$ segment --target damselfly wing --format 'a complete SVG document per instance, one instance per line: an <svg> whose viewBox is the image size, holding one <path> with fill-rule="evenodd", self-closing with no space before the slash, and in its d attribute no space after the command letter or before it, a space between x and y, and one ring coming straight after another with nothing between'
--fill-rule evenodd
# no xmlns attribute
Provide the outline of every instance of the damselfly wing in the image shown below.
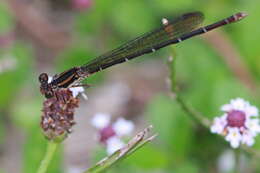
<svg viewBox="0 0 260 173"><path fill-rule="evenodd" d="M40 89L43 95L47 98L53 97L55 89L71 87L85 78L94 73L100 71L116 64L122 63L129 60L140 56L144 54L151 53L159 49L169 45L178 43L182 41L190 38L197 35L203 34L214 29L224 25L236 22L242 19L247 16L246 14L241 12L233 15L227 18L207 26L198 28L198 27L202 22L204 18L203 14L200 12L193 12L184 14L177 18L173 20L168 20L164 19L162 26L150 32L144 34L132 40L127 42L121 46L98 57L90 61L84 65L78 67L74 67L60 74L54 76L50 83L47 73L43 73L39 76L39 80L41 84Z"/></svg>

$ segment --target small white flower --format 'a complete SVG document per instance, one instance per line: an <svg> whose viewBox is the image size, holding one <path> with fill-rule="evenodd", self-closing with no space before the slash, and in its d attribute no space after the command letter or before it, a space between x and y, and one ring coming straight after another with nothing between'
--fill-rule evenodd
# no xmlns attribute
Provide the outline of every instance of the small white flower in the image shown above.
<svg viewBox="0 0 260 173"><path fill-rule="evenodd" d="M249 103L241 98L235 98L237 99L232 99L230 103L231 106L232 104L232 109L238 110L242 111L246 109L246 108L249 104Z"/></svg>
<svg viewBox="0 0 260 173"><path fill-rule="evenodd" d="M232 110L236 110L245 112L248 116L258 116L258 110L255 106L251 106L249 103L249 102L246 101L241 98L235 98L237 99L232 99L230 102L230 104L226 104L221 107L221 110L225 112L228 112Z"/></svg>
<svg viewBox="0 0 260 173"><path fill-rule="evenodd" d="M72 87L68 89L72 92L73 97L77 97L80 93L82 95L85 100L87 100L88 99L86 94L85 93L84 94L85 90L84 88L80 86L81 87Z"/></svg>
<svg viewBox="0 0 260 173"><path fill-rule="evenodd" d="M111 117L109 114L102 113L98 113L96 114L95 114L91 121L91 124L98 129L101 129L107 127L109 125Z"/></svg>
<svg viewBox="0 0 260 173"><path fill-rule="evenodd" d="M134 130L134 126L133 122L123 119L125 118L120 118L116 121L114 123L110 123L110 114L98 113L93 118L91 122L92 125L98 129L99 129L99 142L105 145L106 147L107 152L109 155L113 153L117 150L121 148L125 145L123 141L122 142L121 137L125 136L130 135L133 130Z"/></svg>
<svg viewBox="0 0 260 173"><path fill-rule="evenodd" d="M116 151L120 149L125 146L124 142L123 142L117 137L112 137L108 139L107 142L107 148L106 148L108 155L110 155L114 153Z"/></svg>
<svg viewBox="0 0 260 173"><path fill-rule="evenodd" d="M229 132L225 138L226 140L230 142L230 143L233 148L237 148L239 146L240 142L242 139L242 135L240 133L238 128L228 128L228 132Z"/></svg>
<svg viewBox="0 0 260 173"><path fill-rule="evenodd" d="M246 114L247 112L248 116L252 116L257 117L258 115L258 109L254 106L248 106L246 110Z"/></svg>
<svg viewBox="0 0 260 173"><path fill-rule="evenodd" d="M222 134L227 123L225 114L224 116L219 117L215 117L214 120L213 125L211 127L211 132L213 133Z"/></svg>
<svg viewBox="0 0 260 173"><path fill-rule="evenodd" d="M132 121L125 120L124 118L119 118L113 125L113 127L117 135L120 136L130 135L134 129L134 125Z"/></svg>
<svg viewBox="0 0 260 173"><path fill-rule="evenodd" d="M247 128L251 131L254 136L256 136L259 132L260 134L260 130L259 119L249 119L249 120L245 122L245 124L246 128Z"/></svg>
<svg viewBox="0 0 260 173"><path fill-rule="evenodd" d="M223 116L214 118L213 124L212 124L211 128L211 132L219 134L224 135L226 140L230 143L233 148L237 148L241 144L245 144L248 146L252 146L254 143L254 137L258 135L260 132L260 128L259 119L256 119L258 115L258 109L254 106L250 105L250 103L240 98L236 98L238 99L232 99L229 104L226 104L221 107L221 110L225 112Z"/></svg>
<svg viewBox="0 0 260 173"><path fill-rule="evenodd" d="M250 134L250 131L245 131L243 134L241 141L242 144L246 144L248 146L252 146L253 145L255 141L254 140L254 136L251 132Z"/></svg>

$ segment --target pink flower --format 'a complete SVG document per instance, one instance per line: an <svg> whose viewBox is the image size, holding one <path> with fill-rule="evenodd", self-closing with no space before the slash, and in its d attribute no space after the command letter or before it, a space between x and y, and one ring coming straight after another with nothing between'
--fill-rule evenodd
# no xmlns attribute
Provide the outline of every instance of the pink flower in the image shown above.
<svg viewBox="0 0 260 173"><path fill-rule="evenodd" d="M231 146L231 147L235 148L239 147L240 144L244 144L248 146L252 146L254 143L254 139L260 132L260 130L259 119L257 119L258 113L258 109L254 106L250 105L249 102L246 101L240 98L235 98L237 99L232 99L229 104L226 104L221 107L221 110L225 112L224 113L221 117L217 117L215 118L211 127L211 132L219 134L225 136L226 141L230 142Z"/></svg>
<svg viewBox="0 0 260 173"><path fill-rule="evenodd" d="M107 142L107 147L106 149L108 154L110 155L114 153L116 151L122 148L122 146L123 148L125 144L120 138L116 137L112 137L108 139Z"/></svg>
<svg viewBox="0 0 260 173"><path fill-rule="evenodd" d="M102 113L97 113L92 119L91 124L96 128L99 130L99 141L103 144L105 144L107 152L109 155L116 151L124 146L124 143L122 139L124 136L128 136L132 133L134 129L134 125L132 121L126 120L124 118L120 118L113 123L110 122L111 118L112 117L108 114Z"/></svg>

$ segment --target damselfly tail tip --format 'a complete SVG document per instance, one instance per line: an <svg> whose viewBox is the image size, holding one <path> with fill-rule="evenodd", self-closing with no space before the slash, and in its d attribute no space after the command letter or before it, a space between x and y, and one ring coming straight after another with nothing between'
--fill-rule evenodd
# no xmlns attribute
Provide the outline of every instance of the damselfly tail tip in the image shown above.
<svg viewBox="0 0 260 173"><path fill-rule="evenodd" d="M238 20L240 20L246 17L247 16L249 15L245 12L240 12L234 15L237 19Z"/></svg>

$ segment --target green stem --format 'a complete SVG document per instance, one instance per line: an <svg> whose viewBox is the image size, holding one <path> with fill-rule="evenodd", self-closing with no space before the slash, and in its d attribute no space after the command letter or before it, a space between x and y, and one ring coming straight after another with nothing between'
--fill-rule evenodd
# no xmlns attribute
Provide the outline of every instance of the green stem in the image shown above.
<svg viewBox="0 0 260 173"><path fill-rule="evenodd" d="M43 160L42 160L37 172L38 173L46 173L47 169L48 168L51 161L58 145L58 143L49 141L48 144L46 152L44 157Z"/></svg>
<svg viewBox="0 0 260 173"><path fill-rule="evenodd" d="M240 168L241 170L240 159L241 153L239 149L235 150L235 173L240 173L241 172Z"/></svg>
<svg viewBox="0 0 260 173"><path fill-rule="evenodd" d="M182 98L177 92L176 94L176 100L180 105L183 110L194 119L196 120L205 127L208 128L210 127L210 121L206 118L199 112L198 112L190 106L187 104L185 102Z"/></svg>
<svg viewBox="0 0 260 173"><path fill-rule="evenodd" d="M170 71L171 90L175 97L175 99L179 104L184 111L189 115L200 123L204 126L208 128L210 127L210 121L206 118L200 113L187 104L185 102L180 95L179 92L176 80L176 75L175 66L176 58L170 57L168 61L168 64ZM177 57L173 49L172 55L175 57Z"/></svg>
<svg viewBox="0 0 260 173"><path fill-rule="evenodd" d="M175 66L176 58L177 57L175 52L173 48L172 50L172 58L171 56L168 60L168 65L170 72L170 89L172 93L173 97L178 103L181 107L187 114L205 127L208 128L210 128L211 122L209 119L205 118L206 117L191 106L186 103L182 98L176 81L176 70ZM246 152L252 155L257 158L260 158L260 151L253 149L249 147L243 146L241 149ZM235 160L236 162L235 169L236 173L241 172L240 167L241 167L240 162L241 151L239 150L237 151L236 152Z"/></svg>

